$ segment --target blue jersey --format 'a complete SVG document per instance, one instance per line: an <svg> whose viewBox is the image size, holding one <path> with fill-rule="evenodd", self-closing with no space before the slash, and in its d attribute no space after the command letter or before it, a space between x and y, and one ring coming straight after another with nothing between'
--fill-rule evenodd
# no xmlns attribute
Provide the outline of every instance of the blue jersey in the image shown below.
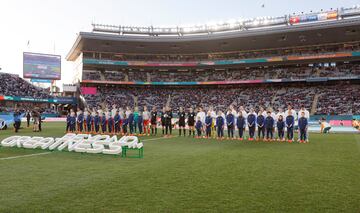
<svg viewBox="0 0 360 213"><path fill-rule="evenodd" d="M261 113L257 118L257 124L259 127L263 127L265 122L265 118Z"/></svg>
<svg viewBox="0 0 360 213"><path fill-rule="evenodd" d="M91 124L92 116L90 115L89 114L86 118L86 122L87 124Z"/></svg>
<svg viewBox="0 0 360 213"><path fill-rule="evenodd" d="M17 113L14 113L13 117L14 115L14 122L20 122L21 120L21 114L19 112L15 112Z"/></svg>
<svg viewBox="0 0 360 213"><path fill-rule="evenodd" d="M70 123L71 117L69 113L66 118L66 122L69 123Z"/></svg>
<svg viewBox="0 0 360 213"><path fill-rule="evenodd" d="M129 124L128 119L128 118L124 119L123 120L123 126L127 126Z"/></svg>
<svg viewBox="0 0 360 213"><path fill-rule="evenodd" d="M247 118L248 124L249 128L250 127L254 126L256 122L255 123L256 119L256 116L253 114L249 114Z"/></svg>
<svg viewBox="0 0 360 213"><path fill-rule="evenodd" d="M131 124L134 122L134 114L132 113L130 114L129 115L129 116L127 120L128 123Z"/></svg>
<svg viewBox="0 0 360 213"><path fill-rule="evenodd" d="M211 116L207 116L205 119L206 128L207 127L211 127L212 123L212 117Z"/></svg>
<svg viewBox="0 0 360 213"><path fill-rule="evenodd" d="M77 118L77 122L79 123L83 123L84 119L84 117L83 113L80 113Z"/></svg>
<svg viewBox="0 0 360 213"><path fill-rule="evenodd" d="M218 116L216 119L216 126L219 127L223 127L224 125L224 118L222 116Z"/></svg>
<svg viewBox="0 0 360 213"><path fill-rule="evenodd" d="M239 116L237 119L237 120L236 124L238 129L240 129L245 128L246 122L244 117L243 116Z"/></svg>
<svg viewBox="0 0 360 213"><path fill-rule="evenodd" d="M201 121L199 119L196 123L195 128L197 129L201 129L202 127L203 126Z"/></svg>
<svg viewBox="0 0 360 213"><path fill-rule="evenodd" d="M266 117L265 122L265 126L268 130L269 129L274 127L274 120L272 116L268 116L269 117Z"/></svg>
<svg viewBox="0 0 360 213"><path fill-rule="evenodd" d="M118 124L120 121L120 115L118 114L117 113L114 117L115 124Z"/></svg>
<svg viewBox="0 0 360 213"><path fill-rule="evenodd" d="M70 118L70 122L73 126L76 122L76 117L75 116L71 116Z"/></svg>
<svg viewBox="0 0 360 213"><path fill-rule="evenodd" d="M300 119L299 117L298 123L299 129L302 129L303 130L307 127L308 123L307 118L303 117L301 117Z"/></svg>
<svg viewBox="0 0 360 213"><path fill-rule="evenodd" d="M286 118L286 119L285 123L287 128L295 127L294 126L294 116L290 115L289 114Z"/></svg>
<svg viewBox="0 0 360 213"><path fill-rule="evenodd" d="M143 117L142 116L138 116L137 118L137 122L142 124L143 122Z"/></svg>
<svg viewBox="0 0 360 213"><path fill-rule="evenodd" d="M233 114L228 114L226 117L227 126L228 125L233 125L235 120L235 118Z"/></svg>
<svg viewBox="0 0 360 213"><path fill-rule="evenodd" d="M106 118L107 117L103 116L101 118L101 123L102 125L106 125Z"/></svg>
<svg viewBox="0 0 360 213"><path fill-rule="evenodd" d="M277 126L278 130L283 130L285 127L285 122L282 120L278 120L277 122Z"/></svg>
<svg viewBox="0 0 360 213"><path fill-rule="evenodd" d="M98 125L100 121L100 117L97 115L96 114L94 118L93 118L95 126L96 125Z"/></svg>

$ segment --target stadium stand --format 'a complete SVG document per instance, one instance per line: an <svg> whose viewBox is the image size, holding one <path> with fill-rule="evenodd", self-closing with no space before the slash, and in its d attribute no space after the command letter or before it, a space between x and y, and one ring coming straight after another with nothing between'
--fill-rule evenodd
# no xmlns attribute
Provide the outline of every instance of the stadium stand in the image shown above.
<svg viewBox="0 0 360 213"><path fill-rule="evenodd" d="M129 106L133 107L136 105L140 106L157 107L159 111L163 106L169 104L176 112L181 106L187 108L200 106L205 107L214 106L218 110L226 110L231 103L237 106L244 105L248 110L251 106L256 108L260 106L267 107L272 107L275 111L279 108L286 108L287 104L292 104L297 111L303 104L307 109L311 109L316 94L320 95L317 103L316 110L312 114L328 114L337 115L360 114L360 95L358 91L360 90L360 85L345 84L343 85L331 85L317 86L309 85L287 86L264 86L248 87L230 86L214 88L182 88L150 87L142 88L136 87L132 88L116 87L99 87L97 95L85 95L85 99L88 100L89 107L93 108L102 104L110 106L114 104L123 107Z"/></svg>
<svg viewBox="0 0 360 213"><path fill-rule="evenodd" d="M46 89L40 88L33 85L21 78L17 75L15 75L4 73L0 73L0 95L9 96L21 97L34 98L50 98L52 97Z"/></svg>
<svg viewBox="0 0 360 213"><path fill-rule="evenodd" d="M155 70L153 71L110 71L102 72L100 71L84 72L83 80L95 80L116 81L120 81L165 82L163 81L172 82L187 82L194 81L198 82L215 81L255 80L276 79L301 79L313 77L354 77L360 76L360 64L343 64L338 66L318 67L300 66L293 66L283 67L279 66L267 68L248 68L238 69L234 68L224 69L211 69L200 71L171 71L163 72Z"/></svg>
<svg viewBox="0 0 360 213"><path fill-rule="evenodd" d="M225 52L202 54L168 54L164 55L158 54L142 54L116 53L112 53L102 54L100 58L98 54L93 54L93 52L84 51L84 58L102 59L112 60L129 61L195 61L218 60L245 59L265 57L284 56L304 56L314 54L327 54L336 52L340 52L353 51L360 50L360 42L356 41L354 42L340 43L305 46L300 47L282 48L270 49L247 51Z"/></svg>

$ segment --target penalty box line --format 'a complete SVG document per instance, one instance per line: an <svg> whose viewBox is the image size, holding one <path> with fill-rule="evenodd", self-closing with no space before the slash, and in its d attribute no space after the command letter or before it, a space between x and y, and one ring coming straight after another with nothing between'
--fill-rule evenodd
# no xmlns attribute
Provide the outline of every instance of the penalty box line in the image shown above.
<svg viewBox="0 0 360 213"><path fill-rule="evenodd" d="M176 136L172 137L160 137L149 139L140 140L140 142L144 142L158 140L171 139L176 138L179 136Z"/></svg>

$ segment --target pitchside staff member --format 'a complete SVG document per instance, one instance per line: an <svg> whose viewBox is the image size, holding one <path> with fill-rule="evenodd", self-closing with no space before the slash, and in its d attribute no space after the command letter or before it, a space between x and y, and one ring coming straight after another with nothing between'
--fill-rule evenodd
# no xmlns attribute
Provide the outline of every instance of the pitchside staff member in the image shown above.
<svg viewBox="0 0 360 213"><path fill-rule="evenodd" d="M13 115L14 119L14 129L16 133L17 133L20 128L21 124L21 113L17 110L16 109Z"/></svg>
<svg viewBox="0 0 360 213"><path fill-rule="evenodd" d="M179 136L181 136L181 133L183 129L183 135L186 136L185 123L185 119L186 115L182 107L180 107L180 110L178 114L179 114Z"/></svg>
<svg viewBox="0 0 360 213"><path fill-rule="evenodd" d="M157 133L157 112L156 107L154 107L152 108L151 117L151 133L152 135L156 135Z"/></svg>
<svg viewBox="0 0 360 213"><path fill-rule="evenodd" d="M192 133L194 138L195 136L195 127L194 129L195 121L195 117L196 115L192 108L189 109L190 111L188 115L188 123L189 131L189 135L190 137Z"/></svg>

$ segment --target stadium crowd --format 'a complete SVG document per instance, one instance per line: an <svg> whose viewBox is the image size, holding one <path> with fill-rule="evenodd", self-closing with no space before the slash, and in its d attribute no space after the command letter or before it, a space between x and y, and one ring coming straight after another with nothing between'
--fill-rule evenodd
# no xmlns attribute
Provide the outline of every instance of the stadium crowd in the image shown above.
<svg viewBox="0 0 360 213"><path fill-rule="evenodd" d="M154 82L193 82L222 81L253 80L278 79L301 79L321 77L360 77L360 64L343 64L338 66L316 67L303 66L299 67L294 66L290 67L270 67L264 68L230 69L224 70L215 69L217 70L209 69L201 71L166 71L168 72L154 71L107 71L103 72L97 71L87 71L83 73L83 80L121 81L131 81Z"/></svg>
<svg viewBox="0 0 360 213"><path fill-rule="evenodd" d="M47 89L40 88L33 85L21 78L17 75L15 75L4 73L0 73L0 95L7 96L23 97L32 98L50 98L52 97Z"/></svg>
<svg viewBox="0 0 360 213"><path fill-rule="evenodd" d="M84 95L88 105L91 108L104 105L111 105L116 104L123 107L136 105L160 108L165 105L170 105L175 111L179 110L179 106L186 108L197 106L207 107L214 106L218 110L225 110L227 106L232 104L237 105L243 105L248 110L252 107L260 106L276 108L284 108L288 103L292 103L296 111L302 105L309 109L313 109L313 114L324 114L339 115L360 114L360 85L352 84L338 84L336 85L320 85L315 86L309 85L287 86L270 86L266 85L245 87L234 86L212 87L181 88L167 87L134 87L128 88L112 86L113 87L98 87L98 91L96 95Z"/></svg>

